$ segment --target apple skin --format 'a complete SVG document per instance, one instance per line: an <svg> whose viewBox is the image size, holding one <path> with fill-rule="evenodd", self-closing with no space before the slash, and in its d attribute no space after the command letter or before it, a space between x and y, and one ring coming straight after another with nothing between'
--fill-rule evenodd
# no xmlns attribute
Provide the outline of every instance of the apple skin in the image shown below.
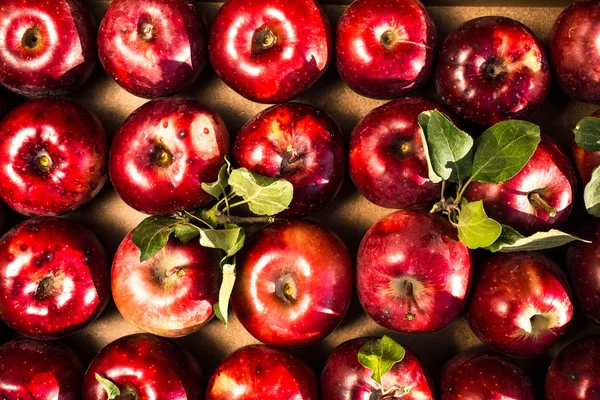
<svg viewBox="0 0 600 400"><path fill-rule="evenodd" d="M85 108L71 101L57 99L45 98L31 100L12 110L0 123L0 156L4 161L4 167L0 169L0 196L5 203L20 214L31 216L49 216L65 214L78 208L96 196L108 178L107 167L108 142L104 129L95 115Z"/></svg>
<svg viewBox="0 0 600 400"><path fill-rule="evenodd" d="M469 290L472 271L472 261L468 248L458 240L456 229L442 216L414 210L401 210L386 216L371 227L364 237L359 247L357 259L357 287L359 300L366 313L378 324L389 329L406 333L429 332L441 329L446 326L459 315L465 304Z"/></svg>
<svg viewBox="0 0 600 400"><path fill-rule="evenodd" d="M336 58L338 72L346 84L357 93L368 97L388 99L399 97L423 85L431 74L435 57L436 29L434 23L424 6L417 0L356 0L348 7L338 22L336 36Z"/></svg>
<svg viewBox="0 0 600 400"><path fill-rule="evenodd" d="M145 104L132 113L120 127L112 142L109 163L109 169L111 181L119 196L130 206L141 212L154 215L170 215L177 211L188 210L207 205L213 198L201 188L201 184L215 181L229 151L230 144L229 135L225 124L219 115L195 100L180 98L166 98L151 101Z"/></svg>
<svg viewBox="0 0 600 400"><path fill-rule="evenodd" d="M545 400L590 400L600 398L600 335L592 335L578 340L565 347L552 363L546 376L545 387Z"/></svg>
<svg viewBox="0 0 600 400"><path fill-rule="evenodd" d="M239 349L230 354L218 367L211 377L209 381L205 400L253 400L276 399L312 400L318 400L318 387L317 380L312 370L301 360L283 350L274 347L259 345L250 345Z"/></svg>
<svg viewBox="0 0 600 400"><path fill-rule="evenodd" d="M106 254L99 241L87 228L64 219L52 217L40 217L25 221L12 229L0 239L0 317L9 327L26 336L42 339L52 339L59 338L83 328L97 318L105 307L110 297L109 262Z"/></svg>
<svg viewBox="0 0 600 400"><path fill-rule="evenodd" d="M3 0L0 6L0 83L12 91L25 96L33 97L66 95L77 89L91 76L97 60L96 41L96 24L90 12L80 0Z"/></svg>
<svg viewBox="0 0 600 400"><path fill-rule="evenodd" d="M146 261L140 263L140 251L132 242L130 233L122 241L115 255L111 272L112 291L115 304L122 315L129 321L141 329L159 336L178 337L187 335L198 330L213 317L213 306L217 302L221 278L219 263L221 257L219 251L201 246L197 239L185 244L175 238L170 238L166 245L158 254Z"/></svg>
<svg viewBox="0 0 600 400"><path fill-rule="evenodd" d="M302 93L316 82L328 67L333 50L331 29L328 19L318 2L313 0L228 0L219 10L212 24L209 41L209 56L211 64L216 73L228 86L247 99L261 103L282 103L290 100Z"/></svg>
<svg viewBox="0 0 600 400"><path fill-rule="evenodd" d="M577 191L577 180L575 171L567 156L553 139L546 135L542 134L541 140L532 157L521 171L512 178L502 183L496 184L473 182L467 187L464 196L470 201L483 200L484 207L488 216L503 224L508 225L525 235L562 227L567 220L571 212ZM535 194L539 195L542 200L557 211L554 217L539 203L530 197Z"/></svg>
<svg viewBox="0 0 600 400"><path fill-rule="evenodd" d="M84 371L82 364L75 352L68 347L58 343L52 343L29 339L17 339L4 344L0 348L0 396L7 400L19 399L24 400L45 399L68 400L78 400L81 396L80 392L83 379Z"/></svg>
<svg viewBox="0 0 600 400"><path fill-rule="evenodd" d="M572 296L566 276L555 262L540 253L530 252L499 254L489 259L483 267L480 278L475 285L469 308L468 319L473 332L483 342L499 352L516 357L531 357L544 353L557 342L564 333L573 316Z"/></svg>
<svg viewBox="0 0 600 400"><path fill-rule="evenodd" d="M311 345L324 338L337 327L347 312L353 292L353 264L349 251L341 240L331 231L313 222L299 219L275 222L258 231L244 247L237 259L237 277L231 299L233 309L239 321L255 338L266 344L284 347Z"/></svg>
<svg viewBox="0 0 600 400"><path fill-rule="evenodd" d="M504 17L481 17L465 22L445 39L437 64L435 80L437 90L445 104L455 113L465 119L479 124L488 126L507 119L522 119L536 111L545 99L550 85L550 68L542 45L529 28L512 19Z"/></svg>
<svg viewBox="0 0 600 400"><path fill-rule="evenodd" d="M321 400L382 400L382 390L387 390L396 385L399 389L412 386L411 390L401 398L405 400L434 400L434 387L427 372L421 365L418 359L409 349L405 348L405 355L402 361L395 364L384 376L382 380L385 384L385 388L371 378L373 371L362 366L358 360L358 354L363 345L373 339L369 338L359 338L347 341L336 347L329 357L321 375Z"/></svg>
<svg viewBox="0 0 600 400"><path fill-rule="evenodd" d="M343 136L336 122L325 112L311 105L300 103L287 103L268 108L255 116L242 127L235 140L232 153L234 164L246 168L255 173L265 176L285 179L292 183L294 190L293 199L288 209L278 215L283 216L306 216L319 210L333 199L343 183L346 166L346 159Z"/></svg>
<svg viewBox="0 0 600 400"><path fill-rule="evenodd" d="M107 394L104 388L96 379L95 374L111 381L121 390L121 398L128 398L123 394L130 394L134 398L140 400L159 399L182 400L200 399L204 392L205 384L205 377L198 363L190 353L172 341L148 334L135 334L120 338L104 347L93 360L85 374L83 386L83 400L106 400Z"/></svg>
<svg viewBox="0 0 600 400"><path fill-rule="evenodd" d="M581 185L584 186L590 181L594 169L600 165L600 151L591 151L585 150L578 146L573 139L571 148L573 161L579 175ZM593 117L600 118L600 108L591 115Z"/></svg>
<svg viewBox="0 0 600 400"><path fill-rule="evenodd" d="M207 62L208 33L205 21L197 6L187 0L114 0L109 7L100 25L98 33L98 52L101 63L108 74L124 89L137 96L147 98L156 98L174 94L190 86L197 78Z"/></svg>
<svg viewBox="0 0 600 400"><path fill-rule="evenodd" d="M356 187L369 201L383 207L400 209L426 205L439 200L441 187L429 180L427 163L420 134L421 130L417 120L421 112L436 109L452 118L445 109L438 104L427 100L407 97L390 102L371 111L353 130L350 141L350 154L349 159L350 175Z"/></svg>
<svg viewBox="0 0 600 400"><path fill-rule="evenodd" d="M489 351L467 351L459 354L446 363L442 371L440 400L478 399L493 400L536 400L531 380L516 364L507 358Z"/></svg>

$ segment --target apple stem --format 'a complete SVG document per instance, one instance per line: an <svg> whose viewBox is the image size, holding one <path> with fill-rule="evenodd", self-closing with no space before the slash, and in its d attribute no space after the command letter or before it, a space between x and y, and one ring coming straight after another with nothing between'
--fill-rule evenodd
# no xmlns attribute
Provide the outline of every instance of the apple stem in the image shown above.
<svg viewBox="0 0 600 400"><path fill-rule="evenodd" d="M406 295L408 298L408 307L407 312L405 316L406 320L411 321L417 316L413 312L412 314L412 309L413 303L418 310L418 306L416 300L414 296L413 286L412 282L406 282L405 285Z"/></svg>
<svg viewBox="0 0 600 400"><path fill-rule="evenodd" d="M535 206L540 206L552 217L556 216L557 212L555 208L551 206L536 192L531 192L528 196L529 201Z"/></svg>
<svg viewBox="0 0 600 400"><path fill-rule="evenodd" d="M267 50L273 47L277 43L277 38L273 32L268 28L264 28L258 32L256 38L256 44L263 50Z"/></svg>
<svg viewBox="0 0 600 400"><path fill-rule="evenodd" d="M185 270L181 267L176 267L171 269L170 269L165 272L165 276L168 277L175 275L179 278L180 278L185 275Z"/></svg>
<svg viewBox="0 0 600 400"><path fill-rule="evenodd" d="M398 385L393 385L388 389L384 391L381 392L381 400L393 399L402 397L409 393L412 389L412 385L410 385L406 387L402 387Z"/></svg>

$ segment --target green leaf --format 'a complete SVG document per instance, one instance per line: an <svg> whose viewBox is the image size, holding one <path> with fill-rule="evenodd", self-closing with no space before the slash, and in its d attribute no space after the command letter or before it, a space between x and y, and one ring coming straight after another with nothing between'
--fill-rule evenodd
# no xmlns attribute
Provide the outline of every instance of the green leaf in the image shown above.
<svg viewBox="0 0 600 400"><path fill-rule="evenodd" d="M213 307L216 317L226 325L228 322L228 310L229 302L236 278L236 261L235 257L225 257L221 262L223 277L219 293L219 300Z"/></svg>
<svg viewBox="0 0 600 400"><path fill-rule="evenodd" d="M465 132L457 128L451 120L444 114L436 110L422 112L417 119L425 135L424 148L427 152L428 158L435 174L445 180L456 182L462 181L471 175L473 157L472 153L473 143L473 138Z"/></svg>
<svg viewBox="0 0 600 400"><path fill-rule="evenodd" d="M218 220L216 216L216 213L218 204L215 204L213 207L207 210L203 209L199 209L194 212L194 215L205 222L210 226L216 229L219 224L218 225Z"/></svg>
<svg viewBox="0 0 600 400"><path fill-rule="evenodd" d="M491 246L496 241L501 234L502 230L501 224L487 216L483 207L483 203L480 199L479 201L468 203L464 201L459 213L456 226L458 230L459 240L469 248L474 249Z"/></svg>
<svg viewBox="0 0 600 400"><path fill-rule="evenodd" d="M229 183L236 195L242 197L248 204L249 209L255 214L260 215L275 215L287 209L293 197L293 188L292 184L284 179L279 179L261 176L253 173L245 168L239 168L232 171L229 179Z"/></svg>
<svg viewBox="0 0 600 400"><path fill-rule="evenodd" d="M196 226L190 223L181 221L175 225L174 230L174 235L183 243L187 243L194 238L200 234L200 229Z"/></svg>
<svg viewBox="0 0 600 400"><path fill-rule="evenodd" d="M203 190L214 197L218 200L225 194L225 190L228 185L229 174L231 173L231 163L226 155L224 163L219 172L217 181L210 183L202 183L201 186Z"/></svg>
<svg viewBox="0 0 600 400"><path fill-rule="evenodd" d="M473 164L472 181L492 183L501 183L513 177L521 171L534 153L540 140L540 130L538 126L527 121L507 120L496 124L486 130L476 142Z"/></svg>
<svg viewBox="0 0 600 400"><path fill-rule="evenodd" d="M574 241L587 241L573 235L554 229L543 232L538 232L528 237L523 236L519 232L507 225L502 225L502 233L494 243L486 248L493 252L508 252L537 251L561 246Z"/></svg>
<svg viewBox="0 0 600 400"><path fill-rule="evenodd" d="M401 361L405 355L405 349L399 344L387 335L385 335L380 339L373 340L364 344L361 348L358 354L358 360L364 367L372 370L372 379L381 384L381 377L388 372L396 363Z"/></svg>
<svg viewBox="0 0 600 400"><path fill-rule="evenodd" d="M118 387L112 382L109 380L104 378L100 375L97 373L95 373L95 377L96 379L102 386L106 392L108 396L108 400L114 400L118 399L120 395L120 391Z"/></svg>
<svg viewBox="0 0 600 400"><path fill-rule="evenodd" d="M224 250L227 256L231 256L238 252L242 247L244 243L245 237L244 229L234 225L232 225L225 229L212 230L208 229L200 229L200 244L205 247L209 247Z"/></svg>
<svg viewBox="0 0 600 400"><path fill-rule="evenodd" d="M430 152L425 131L424 126L427 126L430 119L430 114L423 112L418 117L418 122L421 128L420 131L421 138L423 149L426 159L428 170L428 176L430 180L434 183L440 183L443 179L434 171L430 155Z"/></svg>
<svg viewBox="0 0 600 400"><path fill-rule="evenodd" d="M600 118L594 117L586 117L578 122L574 130L576 144L584 150L593 151L600 151Z"/></svg>
<svg viewBox="0 0 600 400"><path fill-rule="evenodd" d="M587 211L590 214L597 217L600 217L600 167L597 167L593 170L590 182L585 186L584 193L584 200Z"/></svg>
<svg viewBox="0 0 600 400"><path fill-rule="evenodd" d="M151 258L155 255L167 244L169 237L175 230L176 225L180 224L182 221L171 217L153 216L145 219L134 229L132 236L132 242L137 246L140 251L140 261L145 261Z"/></svg>

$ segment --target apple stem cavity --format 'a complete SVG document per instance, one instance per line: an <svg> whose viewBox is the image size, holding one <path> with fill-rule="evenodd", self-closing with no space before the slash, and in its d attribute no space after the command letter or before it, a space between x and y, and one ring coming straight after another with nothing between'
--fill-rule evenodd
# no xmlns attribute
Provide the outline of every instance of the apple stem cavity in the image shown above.
<svg viewBox="0 0 600 400"><path fill-rule="evenodd" d="M160 143L155 146L151 152L151 163L159 167L164 168L170 166L173 162L173 155L165 145Z"/></svg>
<svg viewBox="0 0 600 400"><path fill-rule="evenodd" d="M273 32L269 26L265 26L256 31L254 43L257 50L265 51L273 47L277 42L277 36Z"/></svg>
<svg viewBox="0 0 600 400"><path fill-rule="evenodd" d="M492 79L492 80L503 74L505 71L503 67L495 62L492 62L487 65L486 69L486 73L488 77Z"/></svg>
<svg viewBox="0 0 600 400"><path fill-rule="evenodd" d="M149 42L153 40L155 36L154 24L149 16L143 16L140 20L138 28L139 37L144 41Z"/></svg>
<svg viewBox="0 0 600 400"><path fill-rule="evenodd" d="M39 283L35 294L37 298L42 299L46 298L50 293L52 289L52 277L47 277L43 279L39 282Z"/></svg>
<svg viewBox="0 0 600 400"><path fill-rule="evenodd" d="M537 207L541 207L552 217L556 216L557 212L555 208L549 205L542 197L539 193L535 192L532 192L528 194L528 199L533 206Z"/></svg>
<svg viewBox="0 0 600 400"><path fill-rule="evenodd" d="M381 34L380 38L380 42L383 47L387 50L389 50L396 44L397 40L397 36L394 30L392 29L388 29Z"/></svg>
<svg viewBox="0 0 600 400"><path fill-rule="evenodd" d="M41 45L42 41L42 34L41 29L37 26L32 26L26 30L22 37L21 43L22 47L26 49L31 50L35 49Z"/></svg>

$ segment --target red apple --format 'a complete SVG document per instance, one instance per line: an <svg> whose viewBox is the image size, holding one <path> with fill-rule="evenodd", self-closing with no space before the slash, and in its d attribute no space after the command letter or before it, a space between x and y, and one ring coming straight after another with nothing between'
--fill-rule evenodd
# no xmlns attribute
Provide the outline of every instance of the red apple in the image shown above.
<svg viewBox="0 0 600 400"><path fill-rule="evenodd" d="M512 356L523 357L532 357L548 351L564 333L573 316L573 305L571 299L571 294L566 277L558 265L546 256L533 252L495 255L485 263L481 276L474 289L468 315L470 326L479 339L496 350Z"/></svg>
<svg viewBox="0 0 600 400"><path fill-rule="evenodd" d="M33 216L62 215L78 208L96 196L107 179L107 161L108 145L105 131L95 115L83 107L71 101L47 98L29 101L11 111L0 123L0 157L4 162L4 166L0 170L0 196L7 205L21 214Z"/></svg>
<svg viewBox="0 0 600 400"><path fill-rule="evenodd" d="M456 229L442 216L414 210L401 210L386 216L370 228L360 244L357 259L357 289L360 302L366 313L380 325L386 328L402 332L428 332L437 330L446 326L459 315L465 304L469 289L471 277L471 258L468 248L458 240Z"/></svg>
<svg viewBox="0 0 600 400"><path fill-rule="evenodd" d="M141 329L157 335L171 337L185 336L199 329L213 317L213 305L217 302L221 277L219 266L220 255L218 251L201 246L196 239L184 244L176 238L171 238L163 249L148 261L140 262L140 251L132 242L130 233L121 243L115 255L111 272L113 298L118 309L125 318Z"/></svg>
<svg viewBox="0 0 600 400"><path fill-rule="evenodd" d="M288 103L269 108L258 114L244 125L235 140L233 148L234 163L260 175L285 179L293 184L294 194L290 207L279 215L284 216L304 216L316 212L334 198L343 183L346 163L343 136L336 122L325 112L315 107L301 103Z"/></svg>
<svg viewBox="0 0 600 400"><path fill-rule="evenodd" d="M316 378L312 370L301 360L282 350L273 347L257 345L250 345L237 350L228 356L219 366L210 378L205 400L260 400L273 399L318 400L318 387Z"/></svg>
<svg viewBox="0 0 600 400"><path fill-rule="evenodd" d="M443 367L441 385L441 400L480 400L535 400L536 398L531 381L519 367L507 358L488 351L470 351L459 354L452 359Z"/></svg>
<svg viewBox="0 0 600 400"><path fill-rule="evenodd" d="M96 25L90 12L80 0L3 0L0 4L0 83L14 92L28 96L54 96L70 93L82 85L92 74L96 61Z"/></svg>
<svg viewBox="0 0 600 400"><path fill-rule="evenodd" d="M545 388L545 400L591 400L600 398L600 335L593 335L578 340L572 343L563 349L552 363L546 377Z"/></svg>
<svg viewBox="0 0 600 400"><path fill-rule="evenodd" d="M468 21L460 26L446 38L439 57L436 72L436 87L442 99L453 112L466 119L482 125L492 125L505 119L521 119L535 112L543 102L548 92L550 84L550 68L542 45L530 29L517 21L504 17L482 17Z"/></svg>
<svg viewBox="0 0 600 400"><path fill-rule="evenodd" d="M279 346L301 346L316 343L334 330L339 324L348 310L353 290L353 272L351 256L343 242L331 231L307 220L276 221L255 234L238 257L236 282L231 299L234 312L241 323L255 338L267 344Z"/></svg>
<svg viewBox="0 0 600 400"><path fill-rule="evenodd" d="M218 11L211 28L209 46L209 55L212 66L219 77L229 86L241 95L253 101L264 103L282 103L294 98L314 84L328 67L332 52L332 41L330 24L320 5L314 0L228 0Z"/></svg>
<svg viewBox="0 0 600 400"><path fill-rule="evenodd" d="M112 184L119 195L127 204L139 211L149 214L169 215L177 211L193 209L208 204L212 197L202 189L201 184L216 181L225 156L229 151L230 144L227 128L219 115L195 100L180 98L157 99L146 103L129 116L119 129L113 140L110 154L109 167Z"/></svg>
<svg viewBox="0 0 600 400"><path fill-rule="evenodd" d="M0 348L0 397L7 400L18 399L28 400L39 399L76 400L80 398L80 393L84 372L81 362L76 354L69 347L56 343L51 343L28 339L19 339L3 344Z"/></svg>
<svg viewBox="0 0 600 400"><path fill-rule="evenodd" d="M376 98L396 98L423 85L432 72L435 53L436 31L434 23L423 5L417 0L356 0L345 11L338 23L336 37L336 55L337 67L341 77L351 89L363 95Z"/></svg>
<svg viewBox="0 0 600 400"><path fill-rule="evenodd" d="M555 141L543 133L541 140L532 157L520 172L512 178L502 183L496 184L474 182L469 185L465 192L465 197L470 201L483 200L484 207L488 216L502 223L510 226L523 234L530 234L563 226L571 212L576 193L577 183L575 172L568 158Z"/></svg>
<svg viewBox="0 0 600 400"><path fill-rule="evenodd" d="M203 393L205 381L203 373L198 363L189 352L169 340L146 334L136 334L120 338L104 347L94 359L85 374L83 386L83 400L104 400L108 397L105 388L97 379L96 375L108 380L119 388L120 392L119 399L137 399L142 400L153 399L187 400L200 399Z"/></svg>
<svg viewBox="0 0 600 400"><path fill-rule="evenodd" d="M207 59L207 27L198 7L188 0L113 0L100 24L98 35L98 51L101 63L108 74L124 89L137 96L148 98L155 98L174 94L190 86L196 79L205 66Z"/></svg>
<svg viewBox="0 0 600 400"><path fill-rule="evenodd" d="M58 338L79 330L97 318L105 307L110 297L109 274L109 262L106 254L100 243L90 231L82 226L64 219L47 217L27 220L6 233L0 240L0 318L10 327L23 335L43 339Z"/></svg>
<svg viewBox="0 0 600 400"><path fill-rule="evenodd" d="M439 104L427 100L414 98L403 98L386 104L371 111L356 127L352 133L350 144L350 175L358 190L370 201L380 206L390 208L405 208L433 203L440 198L440 185L431 182L428 176L428 168L421 138L421 130L417 120L421 112L436 109L448 114Z"/></svg>
<svg viewBox="0 0 600 400"><path fill-rule="evenodd" d="M575 166L579 174L581 185L584 186L591 180L593 170L600 165L600 151L591 151L585 150L578 146L573 139L571 150L572 150L572 155ZM600 109L590 115L594 117L600 118Z"/></svg>
<svg viewBox="0 0 600 400"><path fill-rule="evenodd" d="M402 400L433 400L434 387L426 371L412 352L405 348L405 355L402 361L395 364L382 378L383 386L371 378L373 371L362 366L358 360L358 354L363 345L372 339L366 338L358 338L343 343L337 347L329 357L321 375L321 400L374 400L395 399L392 393L394 389L411 388L408 393L401 396ZM391 391L392 397L386 397L384 391Z"/></svg>

